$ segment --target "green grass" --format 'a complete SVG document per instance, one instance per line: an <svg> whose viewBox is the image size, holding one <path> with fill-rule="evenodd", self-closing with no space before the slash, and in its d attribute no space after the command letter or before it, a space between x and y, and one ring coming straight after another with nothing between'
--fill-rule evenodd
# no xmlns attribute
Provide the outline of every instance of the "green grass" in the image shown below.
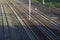
<svg viewBox="0 0 60 40"><path fill-rule="evenodd" d="M45 4L45 5L52 6L58 8L60 8L60 3L52 2L48 3L47 1Z"/></svg>
<svg viewBox="0 0 60 40"><path fill-rule="evenodd" d="M50 2L52 1L48 2L46 0L45 5L52 6L58 8L60 8L60 2ZM41 3L42 3L42 0L35 0L37 1Z"/></svg>

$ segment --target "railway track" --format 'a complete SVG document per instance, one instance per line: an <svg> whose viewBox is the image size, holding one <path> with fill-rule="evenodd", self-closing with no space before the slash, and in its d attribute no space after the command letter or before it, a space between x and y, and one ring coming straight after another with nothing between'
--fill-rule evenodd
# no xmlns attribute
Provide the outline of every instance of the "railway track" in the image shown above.
<svg viewBox="0 0 60 40"><path fill-rule="evenodd" d="M16 19L14 13L13 14L9 12L7 12L8 10L7 10L6 6L7 7L6 5L4 5L5 12L7 14L8 22L9 22L10 33L11 33L11 40L30 40L30 38L28 37L28 35L26 34L25 30L22 28L22 25L19 22L16 17ZM10 23L10 20L12 21L12 20L15 19L16 21L13 21L16 22L16 24L15 23ZM14 19L11 20L10 17ZM14 17L11 17L11 16L14 16ZM13 28L12 30L11 28ZM10 16L10 15L12 15ZM14 25L16 25L14 26ZM12 11L13 12L13 11ZM17 22L16 21L17 21ZM24 30L24 31L23 30ZM23 31L23 32L22 32ZM28 38L27 37L28 37ZM23 38L24 38L24 39Z"/></svg>
<svg viewBox="0 0 60 40"><path fill-rule="evenodd" d="M23 26L24 29L24 28L31 40L36 40L36 39L31 32L29 28L27 28L27 26L22 22L22 20L17 16L19 21L21 21L21 23ZM13 11L15 10L15 11L18 11L15 8ZM9 4L8 4L9 5ZM13 7L14 7L14 6ZM15 12L14 12L15 13ZM17 14L16 14L17 15Z"/></svg>
<svg viewBox="0 0 60 40"><path fill-rule="evenodd" d="M21 15L20 14L20 16L21 16ZM24 18L25 20L25 17ZM30 24L30 23L29 22L29 24Z"/></svg>
<svg viewBox="0 0 60 40"><path fill-rule="evenodd" d="M58 29L60 25L59 24L57 21L53 20L49 17L41 12L42 11L34 10L34 8L32 8L32 13L33 11L33 9L36 14L40 14L41 13L45 18L46 20L46 17L48 21L48 19L51 20L50 22L55 25L58 26ZM27 11L29 10L25 7L25 8ZM24 8L23 5L22 7ZM16 2L15 3L16 5ZM21 3L20 2L20 4L21 4ZM17 3L17 5L18 5L18 4ZM27 6L27 5L26 4L26 6ZM33 6L33 5L32 4L32 6Z"/></svg>
<svg viewBox="0 0 60 40"><path fill-rule="evenodd" d="M55 39L56 38L56 40L59 39L57 36L55 37L55 35L51 31L49 31L49 29L47 30L47 28L42 27L42 29L44 28L46 30L44 31L45 33L48 32L48 34L47 35L49 36L49 40L50 38L52 39ZM25 17L20 17L25 20L24 21L26 23L26 25L28 25L29 26L32 25L32 22L28 20L26 21L26 19L29 19L27 18L28 17L22 14L21 14L21 12L20 13L19 16L21 16L21 15ZM34 27L36 26L33 24ZM51 37L49 35L51 35ZM35 18L36 21L36 18ZM17 10L17 9L16 9ZM18 11L19 11L19 10ZM24 18L25 18L25 19ZM38 22L39 22L39 21ZM31 27L30 27L31 28ZM38 29L37 29L38 30ZM50 33L51 33L51 34ZM48 35L49 34L49 35ZM53 35L53 36L52 36ZM52 38L51 38L52 37Z"/></svg>
<svg viewBox="0 0 60 40"><path fill-rule="evenodd" d="M37 11L37 12L35 11L34 14L32 13L32 16L37 17L38 20L41 21L42 23L44 23L43 25L45 24L46 26L49 26L47 28L48 28L53 31L57 35L60 37L59 35L60 35L60 34L58 34L60 31L58 31L60 28L59 28L60 25L49 18L45 16L43 14L39 14L40 12ZM26 11L27 12L27 14L29 13L27 11L29 11L27 9L22 6L23 7L22 9L24 8L24 11ZM57 31L54 31L53 29L56 29ZM42 20L46 21L45 23ZM51 27L50 29L49 27ZM51 29L52 27L53 29ZM43 19L41 20L41 19ZM49 24L47 25L47 24ZM33 8L32 9L33 9ZM32 10L33 11L33 10ZM28 15L27 15L28 16ZM36 19L35 19L36 20Z"/></svg>
<svg viewBox="0 0 60 40"><path fill-rule="evenodd" d="M6 40L11 40L10 30L7 17L5 13L5 11L2 3L1 6L2 14L2 18L3 30L3 38L2 36L3 40L7 39ZM8 37L9 38L7 38L7 37Z"/></svg>
<svg viewBox="0 0 60 40"><path fill-rule="evenodd" d="M0 5L0 40L3 40L4 36L4 32L3 21L2 22L3 19L1 7L1 3Z"/></svg>
<svg viewBox="0 0 60 40"><path fill-rule="evenodd" d="M40 14L44 15L41 17L43 17L47 20L50 21L51 24L55 25L56 28L59 29L60 29L59 27L60 25L59 23L53 20L49 17L44 14L40 11L37 10L37 11L34 10L35 11L34 14L35 12L37 16L37 13L40 17ZM33 12L33 8L32 7L32 12ZM27 5L26 4L26 6L27 6ZM23 8L24 8L24 7L23 6ZM27 10L27 9L26 8L26 10ZM48 24L48 23L47 22L47 24ZM54 27L55 26L53 26L53 27ZM40 13L40 12L41 12L41 13Z"/></svg>
<svg viewBox="0 0 60 40"><path fill-rule="evenodd" d="M40 22L36 20L36 16L34 16L36 21L34 22L37 23L37 25L39 24L36 22ZM26 15L28 16L27 13ZM34 21L34 19L32 20ZM33 18L33 17L32 16L32 18ZM43 28L42 27L42 29L43 29ZM46 35L46 34L45 33L45 35Z"/></svg>
<svg viewBox="0 0 60 40"><path fill-rule="evenodd" d="M34 15L34 18L32 17L33 20L35 18L36 21L38 20L39 23L40 19L38 18L38 16L35 15L35 13L33 14ZM26 14L28 16L27 14L29 13ZM39 20L38 19L39 19Z"/></svg>
<svg viewBox="0 0 60 40"><path fill-rule="evenodd" d="M57 17L57 19L53 19L54 21L60 24L59 21L60 23L59 19L60 21L59 10L60 9L53 8L49 6L48 7L41 4L36 5L38 4L32 4L32 6L36 7L37 5L38 10L41 11L50 18L52 19L52 17ZM39 6L38 7L38 5L39 5Z"/></svg>

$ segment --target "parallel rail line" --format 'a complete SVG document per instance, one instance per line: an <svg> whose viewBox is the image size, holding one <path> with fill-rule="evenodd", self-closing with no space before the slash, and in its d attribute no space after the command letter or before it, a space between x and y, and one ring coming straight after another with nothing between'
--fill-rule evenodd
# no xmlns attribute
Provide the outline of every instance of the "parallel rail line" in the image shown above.
<svg viewBox="0 0 60 40"><path fill-rule="evenodd" d="M25 22L26 25L30 26L30 25L33 25L35 27L35 26L32 21L28 20L27 16L24 15L23 13L20 12L19 10L18 11L19 12L18 14L19 14L19 16L21 17L21 19L25 19L23 20ZM50 30L47 28L42 27L43 31L46 33L47 32L49 33L47 35L49 36L49 39L51 38L52 39L54 40L54 39L60 39L59 37L58 37ZM36 19L36 18L38 19L35 15L33 19L35 18ZM12 5L13 7L15 6ZM38 23L39 21L37 21ZM29 27L30 29L31 27ZM46 30L44 31L44 29ZM51 35L50 37L49 35ZM14 9L17 10L17 9ZM37 28L36 28L38 30ZM52 35L54 35L52 36ZM16 8L16 7L15 7ZM20 13L20 14L19 13ZM27 20L27 21L26 20ZM37 27L37 26L36 26ZM51 37L52 37L52 38Z"/></svg>
<svg viewBox="0 0 60 40"><path fill-rule="evenodd" d="M1 4L1 9L2 9L2 19L3 21L2 22L3 22L3 30L4 30L4 36L3 36L3 39L5 39L5 36L7 36L7 34L5 34L5 33L9 33L9 39L11 40L11 35L10 34L11 32L10 32L10 28L9 28L8 19L7 19L7 15L6 15L3 4ZM4 23L4 18L3 18L3 15L5 17L5 20L7 25L5 25L5 23ZM5 16L4 15L5 15ZM6 27L5 27L6 26ZM7 28L7 29L6 28Z"/></svg>

